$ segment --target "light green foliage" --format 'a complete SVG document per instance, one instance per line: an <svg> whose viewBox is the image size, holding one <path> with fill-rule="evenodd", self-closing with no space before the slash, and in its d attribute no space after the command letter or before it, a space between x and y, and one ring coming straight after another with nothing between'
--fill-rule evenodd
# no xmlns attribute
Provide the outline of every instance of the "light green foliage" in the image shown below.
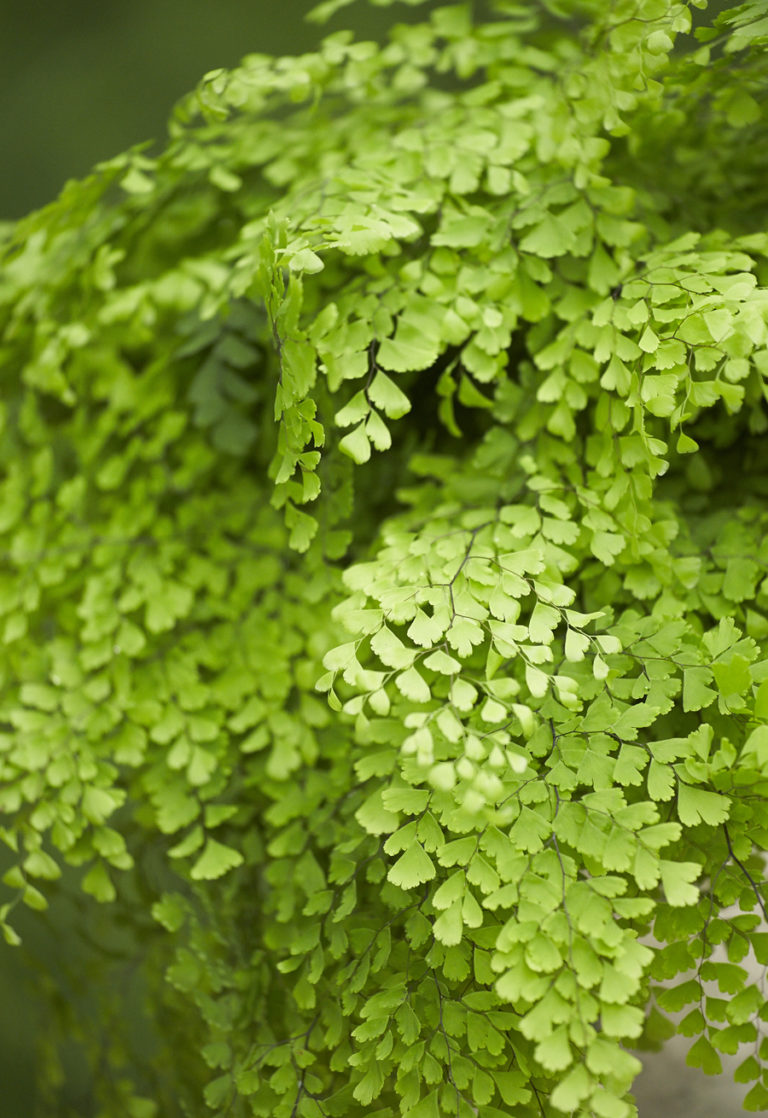
<svg viewBox="0 0 768 1118"><path fill-rule="evenodd" d="M73 882L134 929L133 955L159 1035L149 1067L137 1057L121 1019L111 958L93 951L93 981L111 1020L106 1054L87 1036L101 1115L214 1115L282 1117L631 1118L638 1061L627 1050L675 1031L663 1014L693 1007L677 1028L694 1039L689 1062L711 1073L742 1043L751 1047L737 1074L755 1111L768 1103L768 1004L742 964L749 952L768 965L763 857L768 844L768 485L765 457L768 319L764 106L768 17L762 0L728 10L707 27L704 2L568 0L528 4L491 0L474 8L424 5L423 22L396 26L382 46L336 32L300 59L248 56L236 71L213 71L177 109L164 153L127 152L4 234L0 305L5 386L0 440L1 834L12 854L0 919L10 944L18 902L37 908ZM56 1052L77 1011L54 987L47 1051L55 1114Z"/></svg>

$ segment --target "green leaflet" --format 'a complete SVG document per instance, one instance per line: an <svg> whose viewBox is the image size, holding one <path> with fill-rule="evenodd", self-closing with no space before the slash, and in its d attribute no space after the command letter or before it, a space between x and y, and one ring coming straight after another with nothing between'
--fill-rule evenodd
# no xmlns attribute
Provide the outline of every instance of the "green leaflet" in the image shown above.
<svg viewBox="0 0 768 1118"><path fill-rule="evenodd" d="M242 864L243 858L242 854L230 847L209 838L202 853L190 870L190 875L193 880L208 880L220 877L236 866Z"/></svg>

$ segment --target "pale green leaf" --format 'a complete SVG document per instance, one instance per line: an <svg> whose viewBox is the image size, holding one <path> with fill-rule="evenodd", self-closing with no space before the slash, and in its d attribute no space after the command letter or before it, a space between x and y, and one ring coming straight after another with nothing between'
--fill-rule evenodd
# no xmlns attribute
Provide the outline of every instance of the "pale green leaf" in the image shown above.
<svg viewBox="0 0 768 1118"><path fill-rule="evenodd" d="M242 853L235 849L209 837L201 854L191 869L190 874L193 880L211 880L221 877L230 870L242 864L244 860Z"/></svg>
<svg viewBox="0 0 768 1118"><path fill-rule="evenodd" d="M389 881L403 889L411 889L434 878L436 872L431 859L419 843L415 841L389 869L387 876Z"/></svg>

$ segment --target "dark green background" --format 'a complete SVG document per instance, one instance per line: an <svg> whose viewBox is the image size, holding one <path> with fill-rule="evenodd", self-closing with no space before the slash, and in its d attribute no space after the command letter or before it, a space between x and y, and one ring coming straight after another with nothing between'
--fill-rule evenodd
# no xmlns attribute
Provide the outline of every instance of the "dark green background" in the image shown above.
<svg viewBox="0 0 768 1118"><path fill-rule="evenodd" d="M210 69L234 65L248 52L291 54L311 49L326 30L305 22L303 17L314 5L313 0L5 0L0 0L0 134L2 138L2 171L0 175L0 220L19 217L55 198L66 179L85 175L95 162L112 157L130 145L148 139L162 140L171 106ZM359 4L339 14L328 27L353 26L372 38L392 19L392 12ZM396 6L398 18L413 16L413 10Z"/></svg>

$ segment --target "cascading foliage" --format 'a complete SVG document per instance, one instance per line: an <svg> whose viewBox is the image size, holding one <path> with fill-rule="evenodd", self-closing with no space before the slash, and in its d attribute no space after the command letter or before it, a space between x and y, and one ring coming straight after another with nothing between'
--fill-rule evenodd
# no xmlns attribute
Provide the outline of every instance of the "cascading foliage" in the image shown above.
<svg viewBox="0 0 768 1118"><path fill-rule="evenodd" d="M768 843L768 136L768 5L762 0L707 13L705 0L490 0L412 13L381 45L334 32L313 53L285 60L250 54L236 71L213 71L176 110L163 154L130 150L4 233L0 279L0 352L3 370L0 505L0 832L7 848L1 928L14 945L19 903L47 913L60 957L47 976L39 1113L64 1115L64 1041L79 1038L92 1072L78 1117L481 1118L629 1118L639 1061L626 1050L681 1032L693 1039L689 1062L713 1073L738 1049L748 1110L768 1108L768 999L742 963L768 964L764 856ZM83 942L56 924L64 898L77 907ZM347 5L331 0L314 13L320 21Z"/></svg>

